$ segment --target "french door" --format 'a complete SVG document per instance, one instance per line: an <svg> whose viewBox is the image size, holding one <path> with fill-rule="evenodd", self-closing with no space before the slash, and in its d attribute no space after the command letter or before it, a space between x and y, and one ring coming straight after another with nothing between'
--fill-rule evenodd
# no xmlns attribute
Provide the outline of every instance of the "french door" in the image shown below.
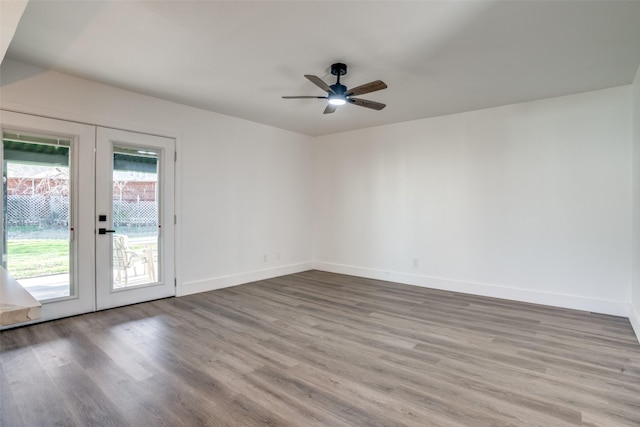
<svg viewBox="0 0 640 427"><path fill-rule="evenodd" d="M171 296L175 294L173 262L174 220L174 139L105 128L97 128L96 166L96 260L96 300L97 310Z"/></svg>
<svg viewBox="0 0 640 427"><path fill-rule="evenodd" d="M1 111L2 148L0 152L3 178L1 236L2 266L42 303L42 321L174 295L174 139L111 129L5 111Z"/></svg>

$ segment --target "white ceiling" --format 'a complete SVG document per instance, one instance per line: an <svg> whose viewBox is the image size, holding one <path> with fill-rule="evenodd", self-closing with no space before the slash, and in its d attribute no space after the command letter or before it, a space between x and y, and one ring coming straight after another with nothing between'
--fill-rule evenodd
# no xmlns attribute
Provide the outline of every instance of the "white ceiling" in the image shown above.
<svg viewBox="0 0 640 427"><path fill-rule="evenodd" d="M31 1L27 6L7 53L9 58L153 96L314 136L622 85L631 83L640 63L640 1L333 1L198 1ZM302 76L317 75L332 85L335 81L328 71L332 62L345 62L350 69L342 80L349 88L381 78L389 88L360 97L388 104L385 110L376 111L351 105L340 106L335 114L323 115L325 100L282 100L281 95L326 95Z"/></svg>

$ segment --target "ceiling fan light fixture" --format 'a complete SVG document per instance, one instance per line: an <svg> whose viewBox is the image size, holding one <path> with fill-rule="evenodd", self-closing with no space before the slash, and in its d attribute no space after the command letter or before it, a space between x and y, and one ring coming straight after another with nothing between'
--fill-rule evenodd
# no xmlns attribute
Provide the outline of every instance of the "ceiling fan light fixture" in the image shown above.
<svg viewBox="0 0 640 427"><path fill-rule="evenodd" d="M344 96L339 95L335 95L331 96L331 94L328 99L329 104L336 105L342 105L346 104L346 100Z"/></svg>

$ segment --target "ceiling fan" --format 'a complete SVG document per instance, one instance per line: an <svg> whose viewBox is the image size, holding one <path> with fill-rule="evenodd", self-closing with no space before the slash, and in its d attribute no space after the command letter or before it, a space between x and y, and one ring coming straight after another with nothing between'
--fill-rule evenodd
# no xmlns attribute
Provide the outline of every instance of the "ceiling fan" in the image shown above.
<svg viewBox="0 0 640 427"><path fill-rule="evenodd" d="M305 75L303 76L323 90L327 92L327 96L283 96L284 99L328 99L328 104L324 111L324 115L335 112L337 106L348 103L376 110L381 110L387 106L385 104L358 98L353 98L353 96L369 93L387 88L386 84L380 80L378 80L350 89L340 83L340 77L347 73L347 68L346 64L340 63L335 63L331 65L331 74L337 77L336 83L332 85L327 85L323 80L316 76L312 75Z"/></svg>

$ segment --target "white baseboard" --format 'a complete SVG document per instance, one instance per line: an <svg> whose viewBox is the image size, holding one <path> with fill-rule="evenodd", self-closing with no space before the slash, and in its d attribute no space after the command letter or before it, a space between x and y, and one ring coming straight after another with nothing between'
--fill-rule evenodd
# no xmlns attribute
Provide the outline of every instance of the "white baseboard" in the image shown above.
<svg viewBox="0 0 640 427"><path fill-rule="evenodd" d="M633 305L630 305L629 314L629 320L634 331L637 339L639 343L640 341L640 313L635 309Z"/></svg>
<svg viewBox="0 0 640 427"><path fill-rule="evenodd" d="M185 282L176 289L176 297L219 289L271 278L306 271L312 269L312 262L302 263L282 266L242 273L217 277L199 281Z"/></svg>
<svg viewBox="0 0 640 427"><path fill-rule="evenodd" d="M382 270L323 262L312 262L313 269L374 279L456 292L538 304L579 310L616 316L629 317L630 309L630 304L626 302L591 298L572 295L558 294L482 283L468 282ZM634 326L637 336L640 329L640 322Z"/></svg>

